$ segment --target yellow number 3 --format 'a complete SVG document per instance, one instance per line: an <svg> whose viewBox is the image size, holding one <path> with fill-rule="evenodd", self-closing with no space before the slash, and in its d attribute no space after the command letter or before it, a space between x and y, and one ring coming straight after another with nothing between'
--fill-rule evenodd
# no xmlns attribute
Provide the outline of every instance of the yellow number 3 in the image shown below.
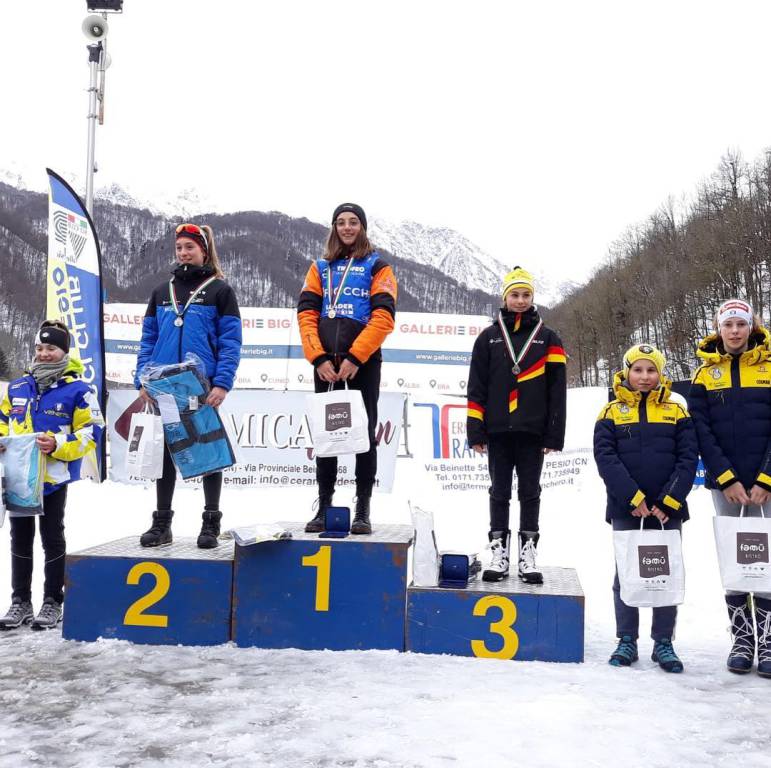
<svg viewBox="0 0 771 768"><path fill-rule="evenodd" d="M137 600L129 607L124 616L124 625L158 627L168 627L168 615L145 614L144 611L156 604L166 596L170 587L170 577L168 571L157 562L139 562L132 567L127 576L126 583L130 585L138 585L142 576L146 574L152 575L155 579L155 586L150 592Z"/></svg>
<svg viewBox="0 0 771 768"><path fill-rule="evenodd" d="M516 605L508 598L498 595L487 595L478 600L474 606L473 616L485 616L492 607L501 610L501 620L490 623L490 631L501 636L503 640L503 647L497 651L490 651L483 640L471 640L471 646L474 656L481 658L512 659L517 653L519 646L519 637L512 627L517 618L517 612Z"/></svg>

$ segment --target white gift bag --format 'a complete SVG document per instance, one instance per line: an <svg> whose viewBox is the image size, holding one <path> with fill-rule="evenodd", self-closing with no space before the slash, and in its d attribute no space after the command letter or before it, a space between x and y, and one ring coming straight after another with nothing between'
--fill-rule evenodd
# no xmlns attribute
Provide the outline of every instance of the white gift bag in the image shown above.
<svg viewBox="0 0 771 768"><path fill-rule="evenodd" d="M435 536L433 516L431 512L409 504L415 533L413 545L413 582L414 586L426 587L437 586L439 573L439 555Z"/></svg>
<svg viewBox="0 0 771 768"><path fill-rule="evenodd" d="M685 579L680 530L665 530L662 523L661 530L643 529L644 517L638 529L613 532L615 556L620 584L620 597L626 605L634 607L660 607L678 605L684 601Z"/></svg>
<svg viewBox="0 0 771 768"><path fill-rule="evenodd" d="M771 568L769 562L769 540L771 536L771 518L767 518L761 506L762 517L748 517L743 515L746 508L742 507L739 517L725 516L714 516L713 524L722 584L724 589L742 592L771 592Z"/></svg>
<svg viewBox="0 0 771 768"><path fill-rule="evenodd" d="M344 390L329 390L328 392L307 394L307 413L315 454L319 457L328 457L352 454L365 453L370 449L368 426L368 418L360 391L348 389L347 382Z"/></svg>
<svg viewBox="0 0 771 768"><path fill-rule="evenodd" d="M147 407L141 412L134 413L131 418L126 456L126 472L131 476L146 480L157 480L163 475L164 439L163 423L160 415L153 414Z"/></svg>

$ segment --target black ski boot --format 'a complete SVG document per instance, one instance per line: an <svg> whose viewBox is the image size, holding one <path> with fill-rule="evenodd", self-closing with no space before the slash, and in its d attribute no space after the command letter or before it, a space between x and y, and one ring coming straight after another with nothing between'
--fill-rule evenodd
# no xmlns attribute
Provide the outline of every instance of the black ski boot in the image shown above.
<svg viewBox="0 0 771 768"><path fill-rule="evenodd" d="M170 544L172 543L171 521L175 512L171 510L159 510L152 513L152 525L149 530L142 534L140 538L140 545L144 547L155 547Z"/></svg>
<svg viewBox="0 0 771 768"><path fill-rule="evenodd" d="M372 529L370 519L370 495L358 495L356 499L354 519L351 526L351 534L372 534Z"/></svg>
<svg viewBox="0 0 771 768"><path fill-rule="evenodd" d="M749 596L742 594L725 596L730 621L733 644L727 660L727 667L729 671L738 674L745 674L751 671L755 655L755 637L752 614L748 605Z"/></svg>
<svg viewBox="0 0 771 768"><path fill-rule="evenodd" d="M765 599L754 596L755 610L755 615L757 638L757 652L758 656L757 671L758 675L765 678L771 678L771 600Z"/></svg>
<svg viewBox="0 0 771 768"><path fill-rule="evenodd" d="M205 509L202 516L202 527L197 540L197 544L198 548L207 549L216 548L218 545L218 537L220 533L220 522L223 514L218 510L209 510Z"/></svg>
<svg viewBox="0 0 771 768"><path fill-rule="evenodd" d="M310 533L319 533L325 530L325 526L324 513L327 507L332 506L332 499L334 491L328 493L320 491L318 498L314 502L313 507L316 511L314 518L307 523L305 527L305 532Z"/></svg>

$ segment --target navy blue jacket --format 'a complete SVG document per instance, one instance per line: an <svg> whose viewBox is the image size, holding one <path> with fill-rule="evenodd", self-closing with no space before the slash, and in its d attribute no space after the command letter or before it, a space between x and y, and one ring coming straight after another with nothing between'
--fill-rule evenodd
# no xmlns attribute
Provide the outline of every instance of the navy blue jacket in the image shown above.
<svg viewBox="0 0 771 768"><path fill-rule="evenodd" d="M173 325L176 318L169 294L169 285L166 281L155 289L148 305L143 323L142 334L134 381L136 388L140 388L139 376L147 363L160 364L181 363L187 353L193 353L201 359L212 385L228 390L232 388L239 362L242 340L242 328L239 309L233 289L224 280L216 279L191 304L184 316L184 324L180 327ZM180 310L199 285L214 274L210 266L194 267L179 264L173 272L176 297Z"/></svg>
<svg viewBox="0 0 771 768"><path fill-rule="evenodd" d="M689 395L689 405L697 431L700 451L706 471L705 484L707 488L722 490L739 481L748 491L755 483L771 491L771 336L766 328L761 328L750 336L748 351L736 356L723 352L716 334L709 335L700 343L697 352L703 363L694 375Z"/></svg>
<svg viewBox="0 0 771 768"><path fill-rule="evenodd" d="M622 374L618 372L613 379L616 399L602 409L595 425L594 438L594 454L598 469L607 489L606 521L629 518L633 510L645 499L649 508L655 504L672 519L684 521L689 518L686 500L694 481L698 459L697 440L693 423L686 409L670 399L670 382L663 377L659 388L647 394L630 390Z"/></svg>

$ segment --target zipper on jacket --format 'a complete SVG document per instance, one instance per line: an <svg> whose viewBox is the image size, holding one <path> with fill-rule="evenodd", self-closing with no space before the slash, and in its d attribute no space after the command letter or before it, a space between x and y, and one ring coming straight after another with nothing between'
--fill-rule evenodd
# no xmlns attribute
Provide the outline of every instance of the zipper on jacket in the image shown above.
<svg viewBox="0 0 771 768"><path fill-rule="evenodd" d="M640 428L640 444L641 452L644 448L645 442L644 438L645 430L642 426L648 424L647 406L650 398L649 397L650 393L644 393L640 392L640 399L638 408Z"/></svg>

